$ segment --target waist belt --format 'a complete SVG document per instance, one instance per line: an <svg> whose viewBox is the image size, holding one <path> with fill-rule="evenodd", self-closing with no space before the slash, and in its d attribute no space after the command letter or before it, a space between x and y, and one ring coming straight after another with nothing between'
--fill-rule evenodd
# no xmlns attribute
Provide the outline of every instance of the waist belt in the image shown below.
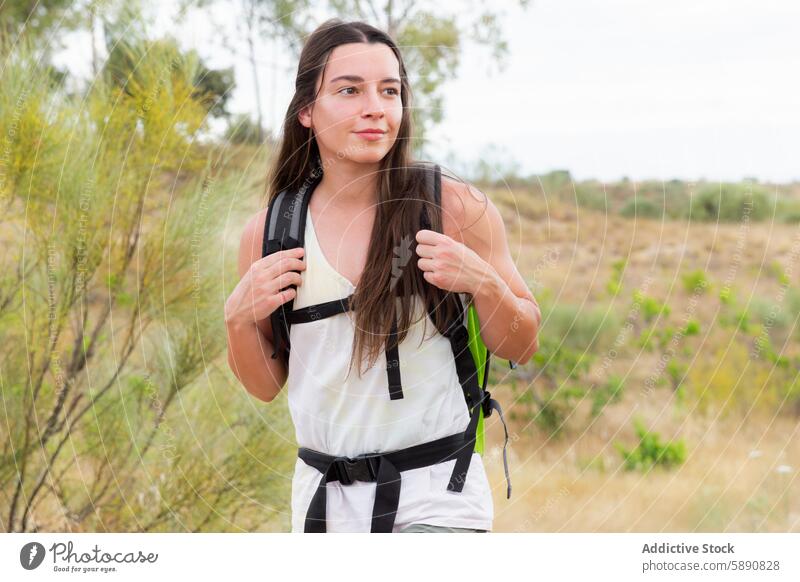
<svg viewBox="0 0 800 582"><path fill-rule="evenodd" d="M326 533L326 483L338 481L347 486L355 481L377 482L371 525L371 533L391 533L398 508L401 485L400 472L432 465L463 457L466 449L472 455L475 439L466 440L463 431L459 433L410 447L390 452L366 454L351 458L326 454L303 447L298 449L299 458L322 473L321 478L306 515L304 532L309 533ZM463 481L455 487L460 491Z"/></svg>

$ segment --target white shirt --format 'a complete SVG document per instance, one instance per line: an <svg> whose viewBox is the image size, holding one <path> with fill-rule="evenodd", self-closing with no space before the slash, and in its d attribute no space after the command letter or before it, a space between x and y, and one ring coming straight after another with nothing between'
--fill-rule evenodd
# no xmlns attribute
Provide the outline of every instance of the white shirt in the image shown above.
<svg viewBox="0 0 800 582"><path fill-rule="evenodd" d="M328 454L353 457L359 454L397 450L464 431L469 421L469 414L457 373L449 340L439 333L417 296L413 321L405 340L398 345L403 399L390 400L384 351L359 379L356 363L348 373L354 337L354 313L350 311L320 320L292 325L290 331L291 347L287 382L288 402L298 445ZM401 491L393 533L413 523L492 530L493 502L481 455L474 453L462 492L451 492L446 489L456 460L401 472ZM294 302L294 309L346 297L355 291L353 284L334 269L321 251L311 216L308 211L305 232L305 268ZM348 486L336 481L327 483L327 532L369 532L377 483L355 481ZM303 532L306 512L323 474L297 457L292 485L292 532Z"/></svg>

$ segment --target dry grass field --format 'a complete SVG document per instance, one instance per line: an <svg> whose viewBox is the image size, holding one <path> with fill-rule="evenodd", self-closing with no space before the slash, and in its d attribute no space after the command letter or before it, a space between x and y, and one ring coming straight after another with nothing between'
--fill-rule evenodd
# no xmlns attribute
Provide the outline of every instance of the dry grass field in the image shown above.
<svg viewBox="0 0 800 582"><path fill-rule="evenodd" d="M587 209L542 195L542 191L492 191L490 195L504 214L515 259L535 294L546 298L542 334L547 335L548 316L566 304L572 306L576 325L588 313L601 320L633 321L628 334L613 328L620 343L585 350L595 352L591 366L574 383L601 383L612 373L625 380L622 396L595 418L587 414L589 396L580 397L564 421L564 431L556 438L536 425L536 414L526 413L519 397L528 388L546 396L553 386L571 381L544 377L536 366L513 391L509 386L515 373L495 362L494 393L507 411L524 410L512 423L509 456L513 487L512 499L506 499L502 460L503 430L498 418L490 418L486 463L494 490L495 532L800 531L800 414L796 391L788 387L797 375L798 327L792 292L798 283L799 226L769 221L726 223L634 219ZM672 468L656 467L649 471L626 471L615 442L636 445L632 419L639 418L666 442L681 440L686 444L686 461ZM670 308L646 325L631 303L636 288ZM665 342L645 346L637 340L648 330L672 330ZM618 294L609 293L607 285L619 260L626 263ZM686 273L702 271L707 285L698 293L684 282ZM768 338L772 353L787 358L783 367L768 358L758 337ZM690 319L698 324L695 334L674 334ZM659 364L666 353L681 365L668 369ZM735 323L743 312L748 325L739 328ZM550 326L554 333L563 333L563 326ZM557 344L563 338L546 338Z"/></svg>

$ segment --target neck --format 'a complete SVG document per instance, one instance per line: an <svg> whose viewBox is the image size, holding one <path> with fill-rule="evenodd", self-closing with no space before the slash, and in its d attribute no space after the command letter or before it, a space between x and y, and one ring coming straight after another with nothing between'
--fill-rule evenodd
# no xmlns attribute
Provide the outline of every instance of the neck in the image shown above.
<svg viewBox="0 0 800 582"><path fill-rule="evenodd" d="M347 160L341 160L335 158L331 161L323 161L324 174L318 186L314 198L322 199L336 207L357 208L364 208L374 205L377 201L378 163L370 164L352 162Z"/></svg>

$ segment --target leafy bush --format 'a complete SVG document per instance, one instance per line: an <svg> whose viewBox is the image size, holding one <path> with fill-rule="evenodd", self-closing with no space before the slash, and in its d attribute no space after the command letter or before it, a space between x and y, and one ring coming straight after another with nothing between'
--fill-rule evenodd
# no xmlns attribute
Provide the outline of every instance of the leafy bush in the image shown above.
<svg viewBox="0 0 800 582"><path fill-rule="evenodd" d="M683 334L686 336L691 336L700 334L700 323L696 319L692 319L687 321L686 325L683 330Z"/></svg>
<svg viewBox="0 0 800 582"><path fill-rule="evenodd" d="M583 308L570 304L553 304L545 297L539 301L542 312L542 325L539 350L534 354L530 364L517 373L535 375L538 379L535 386L529 385L519 393L514 386L515 396L521 407L521 412L512 416L519 418L521 414L554 436L560 433L566 418L570 416L579 402L586 396L587 390L579 384L588 371L598 352L611 342L619 329L619 322L617 317L600 309ZM617 390L610 386L607 390L607 398L612 401ZM533 368L534 372L528 372L526 368Z"/></svg>
<svg viewBox="0 0 800 582"><path fill-rule="evenodd" d="M540 308L542 312L542 328L541 335L555 338L567 348L581 352L601 350L612 341L620 327L619 317L614 313L602 308L582 306L572 304L562 303L550 305L540 301Z"/></svg>
<svg viewBox="0 0 800 582"><path fill-rule="evenodd" d="M686 457L686 446L683 440L663 443L658 433L648 431L639 419L635 419L634 423L639 442L633 449L629 449L619 442L615 442L614 446L622 455L625 469L629 471L636 470L647 472L657 466L669 468L682 464Z"/></svg>
<svg viewBox="0 0 800 582"><path fill-rule="evenodd" d="M788 311L788 306L784 304L768 300L763 299L759 297L753 297L750 301L748 309L748 313L754 321L762 324L769 329L775 328L780 329L784 329L790 326L794 319Z"/></svg>
<svg viewBox="0 0 800 582"><path fill-rule="evenodd" d="M620 400L622 396L624 385L623 379L616 375L609 378L605 384L595 387L591 393L592 399L592 405L590 413L593 418L599 416L605 407Z"/></svg>
<svg viewBox="0 0 800 582"><path fill-rule="evenodd" d="M608 198L604 189L602 186L593 181L579 183L575 187L574 195L578 206L605 213L610 211Z"/></svg>
<svg viewBox="0 0 800 582"><path fill-rule="evenodd" d="M620 259L612 262L612 274L607 284L606 288L610 295L615 296L622 290L622 279L625 268L627 262L626 259Z"/></svg>
<svg viewBox="0 0 800 582"><path fill-rule="evenodd" d="M682 275L682 282L687 293L703 293L708 289L709 283L706 273L702 270L694 270L696 271L689 272Z"/></svg>
<svg viewBox="0 0 800 582"><path fill-rule="evenodd" d="M275 433L292 434L284 410L272 404L266 420L244 403L245 392L224 364L226 337L220 300L235 277L235 264L225 263L225 212L235 197L248 193L257 208L259 175L229 170L224 154L201 142L214 101L198 82L198 58L178 52L175 42L148 43L129 32L103 70L82 93L71 94L53 83L51 72L41 66L40 47L17 47L0 69L0 135L6 137L0 170L0 193L6 238L0 258L0 335L3 339L2 385L0 479L4 493L0 513L6 531L149 531L254 530L286 519L289 494L282 474L293 465L293 446ZM273 467L253 470L253 458L268 459ZM250 511L254 505L273 507L271 512Z"/></svg>
<svg viewBox="0 0 800 582"><path fill-rule="evenodd" d="M666 304L660 302L654 298L646 295L639 290L635 290L633 298L634 302L639 304L644 318L646 322L649 322L655 318L669 315L671 311L670 307Z"/></svg>
<svg viewBox="0 0 800 582"><path fill-rule="evenodd" d="M752 221L762 220L772 216L774 208L773 202L767 194L761 187L748 183L742 184L724 184L717 186L709 186L699 191L692 200L690 205L691 219L701 221L740 222L746 218Z"/></svg>
<svg viewBox="0 0 800 582"><path fill-rule="evenodd" d="M620 215L630 218L635 217L643 218L662 219L664 215L664 208L651 200L634 197L626 202L620 209Z"/></svg>

